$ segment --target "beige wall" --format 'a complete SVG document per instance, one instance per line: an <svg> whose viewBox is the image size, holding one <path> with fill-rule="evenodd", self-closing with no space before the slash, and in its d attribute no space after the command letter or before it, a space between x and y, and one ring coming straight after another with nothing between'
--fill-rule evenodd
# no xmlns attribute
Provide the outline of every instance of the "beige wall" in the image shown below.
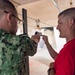
<svg viewBox="0 0 75 75"><path fill-rule="evenodd" d="M47 35L50 43L53 47L55 50L56 48L56 43L55 38L54 31L53 31L48 30L43 33L46 35Z"/></svg>

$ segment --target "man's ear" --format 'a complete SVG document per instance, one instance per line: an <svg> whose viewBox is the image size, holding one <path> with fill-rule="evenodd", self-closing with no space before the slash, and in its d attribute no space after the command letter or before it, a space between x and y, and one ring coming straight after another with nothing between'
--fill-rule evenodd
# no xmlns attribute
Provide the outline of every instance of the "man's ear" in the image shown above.
<svg viewBox="0 0 75 75"><path fill-rule="evenodd" d="M12 14L10 12L9 14L8 12L7 17L8 22L12 23L11 22Z"/></svg>
<svg viewBox="0 0 75 75"><path fill-rule="evenodd" d="M69 27L72 27L74 23L74 21L71 17L69 20Z"/></svg>

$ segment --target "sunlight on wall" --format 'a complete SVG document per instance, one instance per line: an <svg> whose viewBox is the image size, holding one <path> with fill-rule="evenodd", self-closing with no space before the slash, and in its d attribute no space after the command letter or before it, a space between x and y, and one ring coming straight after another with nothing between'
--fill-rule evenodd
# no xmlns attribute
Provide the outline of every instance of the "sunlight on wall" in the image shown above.
<svg viewBox="0 0 75 75"><path fill-rule="evenodd" d="M56 43L57 48L56 52L57 51L58 53L66 42L67 41L63 38L60 38L59 35L59 31L55 28L57 27L54 27L54 31Z"/></svg>

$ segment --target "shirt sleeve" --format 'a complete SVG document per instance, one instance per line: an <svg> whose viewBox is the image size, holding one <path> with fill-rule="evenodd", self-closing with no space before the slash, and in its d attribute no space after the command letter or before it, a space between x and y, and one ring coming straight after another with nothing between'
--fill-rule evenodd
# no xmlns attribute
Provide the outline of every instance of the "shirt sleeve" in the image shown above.
<svg viewBox="0 0 75 75"><path fill-rule="evenodd" d="M37 43L36 45L35 41L31 40L31 38L26 35L23 34L19 36L21 40L20 39L21 44L21 48L24 52L25 50L26 55L31 56L33 56L37 51Z"/></svg>
<svg viewBox="0 0 75 75"><path fill-rule="evenodd" d="M72 49L70 50L71 49L67 49L67 51L63 53L60 57L60 59L58 59L59 64L58 65L55 75L74 75L74 70L75 64L74 66L75 62L75 57L74 59L75 55Z"/></svg>

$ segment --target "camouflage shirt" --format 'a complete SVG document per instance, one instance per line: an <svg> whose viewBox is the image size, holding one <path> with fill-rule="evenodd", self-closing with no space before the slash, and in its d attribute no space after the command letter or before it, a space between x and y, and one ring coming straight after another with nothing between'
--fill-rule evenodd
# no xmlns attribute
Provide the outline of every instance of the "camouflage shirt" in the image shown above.
<svg viewBox="0 0 75 75"><path fill-rule="evenodd" d="M33 41L26 35L17 35L17 36L6 33L5 31L0 29L0 75L20 75L19 72L23 69L25 62L24 64L24 60L25 54L29 56L30 54L31 56L34 55L36 52L36 44L33 42L35 41Z"/></svg>

